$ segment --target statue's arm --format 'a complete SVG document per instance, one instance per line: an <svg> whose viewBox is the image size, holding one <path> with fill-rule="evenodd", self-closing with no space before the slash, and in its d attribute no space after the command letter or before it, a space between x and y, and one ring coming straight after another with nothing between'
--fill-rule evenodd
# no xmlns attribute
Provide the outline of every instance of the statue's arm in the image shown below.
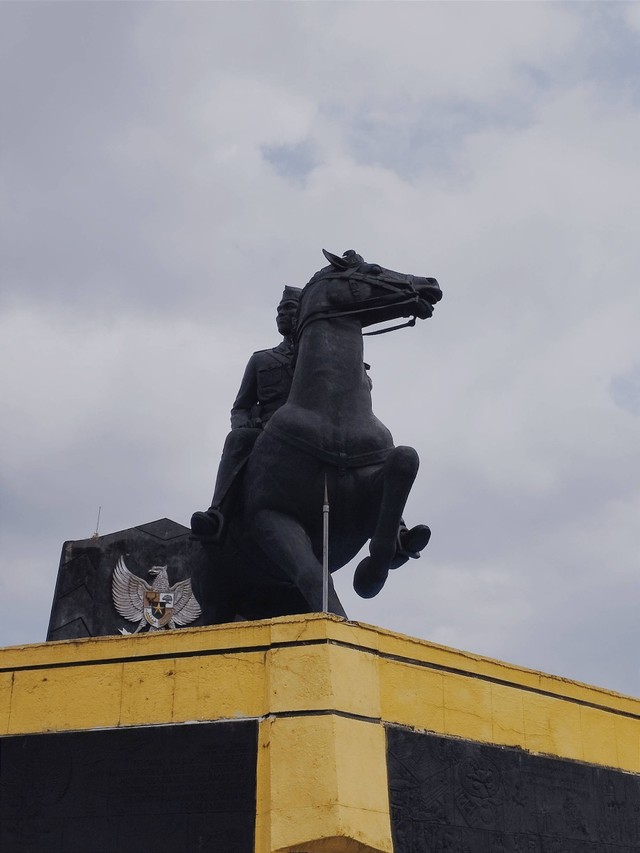
<svg viewBox="0 0 640 853"><path fill-rule="evenodd" d="M251 418L252 408L258 403L257 370L256 359L254 354L248 362L240 387L231 411L231 428L235 429L251 425Z"/></svg>

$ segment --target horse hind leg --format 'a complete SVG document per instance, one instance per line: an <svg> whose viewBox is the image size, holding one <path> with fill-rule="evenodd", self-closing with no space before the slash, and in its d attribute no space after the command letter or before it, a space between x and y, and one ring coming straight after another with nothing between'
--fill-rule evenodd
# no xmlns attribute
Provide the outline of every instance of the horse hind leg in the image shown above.
<svg viewBox="0 0 640 853"><path fill-rule="evenodd" d="M290 516L274 510L263 509L256 513L251 524L253 537L260 547L298 589L308 606L308 612L323 612L323 588L322 565L315 555L310 538L299 522ZM335 591L331 577L329 577L328 611L346 618L346 614Z"/></svg>
<svg viewBox="0 0 640 853"><path fill-rule="evenodd" d="M356 569L353 583L355 591L362 597L371 598L378 594L386 581L389 570L398 567L408 560L410 556L418 556L418 552L428 543L430 530L424 524L407 531L404 527L402 520L405 505L419 467L419 458L417 453L412 447L400 446L393 449L386 460L382 473L383 489L378 519L374 533L370 543L370 556L364 558ZM399 536L399 529L403 535Z"/></svg>

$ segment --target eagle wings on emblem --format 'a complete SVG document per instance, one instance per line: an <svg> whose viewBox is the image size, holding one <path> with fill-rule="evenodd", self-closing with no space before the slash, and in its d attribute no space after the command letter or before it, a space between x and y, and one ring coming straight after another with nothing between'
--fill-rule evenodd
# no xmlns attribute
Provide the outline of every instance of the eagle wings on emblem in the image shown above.
<svg viewBox="0 0 640 853"><path fill-rule="evenodd" d="M151 584L134 574L126 567L123 557L119 557L113 574L112 591L114 606L119 614L130 621L139 623L134 631L130 632L123 628L119 629L123 635L134 634L146 626L152 631L186 625L195 620L201 613L201 608L193 593L190 579L179 581L170 587L166 566L154 566L148 573L156 576Z"/></svg>

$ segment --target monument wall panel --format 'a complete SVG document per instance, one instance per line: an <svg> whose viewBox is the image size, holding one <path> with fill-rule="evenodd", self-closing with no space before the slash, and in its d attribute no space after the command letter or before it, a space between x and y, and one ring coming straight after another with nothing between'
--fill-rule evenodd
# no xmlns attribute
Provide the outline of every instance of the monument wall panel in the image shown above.
<svg viewBox="0 0 640 853"><path fill-rule="evenodd" d="M216 853L254 853L258 721L244 721L176 726L154 726L93 731L14 736L0 739L0 849L5 853L173 853L180 851Z"/></svg>
<svg viewBox="0 0 640 853"><path fill-rule="evenodd" d="M541 853L637 853L640 849L640 779L638 775L573 761L532 754L518 750L387 727L387 748L391 819L395 853Z"/></svg>

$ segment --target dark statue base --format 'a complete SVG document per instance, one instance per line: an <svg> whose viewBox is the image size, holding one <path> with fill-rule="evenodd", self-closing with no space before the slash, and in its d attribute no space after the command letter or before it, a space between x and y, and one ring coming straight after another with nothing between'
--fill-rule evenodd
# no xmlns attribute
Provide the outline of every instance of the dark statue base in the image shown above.
<svg viewBox="0 0 640 853"><path fill-rule="evenodd" d="M391 818L395 853L550 853L636 853L640 848L640 778L614 770L461 740L449 739L393 727L387 730L387 752Z"/></svg>
<svg viewBox="0 0 640 853"><path fill-rule="evenodd" d="M192 540L190 530L177 522L164 518L115 533L83 540L67 541L63 546L46 640L76 639L117 634L123 631L134 632L136 625L119 614L114 606L112 586L114 572L119 559L123 558L128 569L136 576L150 583L154 580L149 573L154 566L166 566L170 585L189 579L204 559L201 546ZM189 623L193 626L202 625L204 621L202 615Z"/></svg>
<svg viewBox="0 0 640 853"><path fill-rule="evenodd" d="M255 774L258 723L254 721L182 726L163 726L11 737L0 740L0 791L0 849L5 853L166 853L206 851L210 853L248 853L253 850L255 815Z"/></svg>

